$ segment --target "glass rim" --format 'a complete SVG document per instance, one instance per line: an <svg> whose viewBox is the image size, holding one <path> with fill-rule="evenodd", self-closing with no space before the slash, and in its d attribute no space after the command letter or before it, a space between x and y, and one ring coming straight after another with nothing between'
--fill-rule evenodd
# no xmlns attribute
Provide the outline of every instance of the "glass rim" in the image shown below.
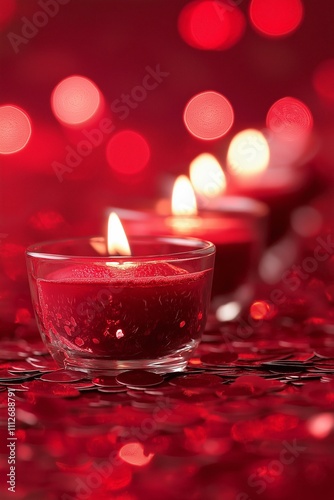
<svg viewBox="0 0 334 500"><path fill-rule="evenodd" d="M213 206L213 210L224 213L239 214L245 214L249 216L256 217L266 217L269 213L269 208L267 204L262 201L250 197L238 195L226 195L228 196L223 196L215 200Z"/></svg>
<svg viewBox="0 0 334 500"><path fill-rule="evenodd" d="M27 257L62 261L67 260L93 261L101 262L113 260L118 261L129 261L133 260L137 261L168 260L188 260L213 255L216 249L215 245L210 241L189 237L159 236L133 236L129 235L129 242L145 243L150 242L173 244L176 246L189 246L189 250L178 251L172 252L154 253L145 255L79 255L46 252L42 248L56 244L60 244L86 242L88 243L93 240L97 242L105 242L105 237L101 236L65 238L57 240L49 240L34 244L28 246L25 252Z"/></svg>
<svg viewBox="0 0 334 500"><path fill-rule="evenodd" d="M264 202L250 197L239 195L232 195L225 195L217 199L212 200L211 204L207 206L203 206L199 208L199 217L203 214L217 214L217 216L230 215L240 216L244 215L259 220L265 218L269 215L269 206ZM139 209L131 209L120 207L113 207L108 208L108 213L115 212L126 221L130 219L143 221L148 219L152 215L149 211L153 208L147 207ZM169 216L165 214L153 213L154 217L160 218L164 218ZM173 218L173 213L169 215Z"/></svg>

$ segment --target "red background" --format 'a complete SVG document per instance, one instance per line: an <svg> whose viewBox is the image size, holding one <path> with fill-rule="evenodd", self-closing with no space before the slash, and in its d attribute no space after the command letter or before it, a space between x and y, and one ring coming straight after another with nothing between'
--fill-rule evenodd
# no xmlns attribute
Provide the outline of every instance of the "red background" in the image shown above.
<svg viewBox="0 0 334 500"><path fill-rule="evenodd" d="M225 51L196 50L186 44L177 30L178 15L187 1L177 0L70 0L67 5L59 5L59 12L27 43L20 44L16 55L8 37L9 33L20 34L26 18L31 20L40 7L35 0L16 1L16 11L1 29L1 73L0 104L14 104L23 108L31 117L33 132L29 145L17 154L1 156L0 183L1 207L0 220L3 299L9 305L9 290L15 295L17 304L24 305L28 299L17 291L26 284L24 250L27 245L39 241L66 236L100 234L105 231L107 207L118 205L133 206L170 194L172 182L176 175L187 172L190 161L202 151L212 152L224 163L227 147L234 134L244 127L264 128L267 111L274 101L286 96L292 96L302 100L312 111L319 150L312 164L314 176L314 196L332 179L332 149L333 109L318 97L312 85L312 76L318 64L334 55L333 2L304 1L305 16L300 26L291 36L271 40L256 32L249 22L249 0L238 3L247 20L246 33L235 46ZM73 144L53 115L50 104L50 93L62 79L73 74L83 75L93 80L103 93L106 102L105 115L112 119L116 132L126 129L135 130L145 137L150 146L151 156L147 167L135 176L120 175L112 171L105 158L105 143L96 149L59 183L52 166L53 161L65 162L66 146ZM194 94L206 90L214 90L226 96L232 104L235 114L234 126L225 137L217 141L203 143L190 135L183 124L182 113L187 102ZM110 109L112 102L142 83L147 67L157 68L170 74L123 120ZM4 307L0 315L12 320L15 311Z"/></svg>

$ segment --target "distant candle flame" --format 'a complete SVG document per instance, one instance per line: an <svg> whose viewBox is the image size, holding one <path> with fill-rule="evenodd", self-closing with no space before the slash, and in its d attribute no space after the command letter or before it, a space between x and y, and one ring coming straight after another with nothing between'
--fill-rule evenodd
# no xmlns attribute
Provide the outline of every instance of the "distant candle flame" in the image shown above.
<svg viewBox="0 0 334 500"><path fill-rule="evenodd" d="M95 238L90 238L90 244L95 251L99 254L101 255L105 255L106 253L106 244L104 238L97 238L93 237Z"/></svg>
<svg viewBox="0 0 334 500"><path fill-rule="evenodd" d="M195 194L192 186L190 181L187 176L181 175L175 180L172 196L172 215L183 216L197 215L197 206Z"/></svg>
<svg viewBox="0 0 334 500"><path fill-rule="evenodd" d="M268 166L270 158L270 151L268 143L264 135L259 131L255 129L247 129L235 135L230 144L227 156L227 160L229 171L234 175L240 177L246 177L256 175L266 170Z"/></svg>
<svg viewBox="0 0 334 500"><path fill-rule="evenodd" d="M208 198L216 198L224 192L226 188L226 178L221 166L216 158L212 155L208 153L203 153L196 157L190 164L190 180L196 192L197 193Z"/></svg>
<svg viewBox="0 0 334 500"><path fill-rule="evenodd" d="M109 216L108 223L107 249L109 255L131 255L131 251L124 229L120 220L116 213L112 212Z"/></svg>

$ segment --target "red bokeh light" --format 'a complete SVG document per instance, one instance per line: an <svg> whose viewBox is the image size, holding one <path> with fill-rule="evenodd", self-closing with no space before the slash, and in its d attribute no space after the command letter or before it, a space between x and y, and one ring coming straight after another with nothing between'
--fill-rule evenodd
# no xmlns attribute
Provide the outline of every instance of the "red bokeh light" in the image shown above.
<svg viewBox="0 0 334 500"><path fill-rule="evenodd" d="M56 118L62 123L69 126L79 126L85 124L98 114L102 106L102 101L100 92L96 85L89 79L82 76L75 75L66 78L59 83L52 92L51 99L51 107Z"/></svg>
<svg viewBox="0 0 334 500"><path fill-rule="evenodd" d="M5 25L11 20L15 13L17 8L16 1L17 0L1 0L0 19L0 27L4 26Z"/></svg>
<svg viewBox="0 0 334 500"><path fill-rule="evenodd" d="M313 125L313 118L310 109L301 101L292 97L285 97L275 102L268 111L266 122L268 128L285 139L293 141L294 140L308 135L312 129Z"/></svg>
<svg viewBox="0 0 334 500"><path fill-rule="evenodd" d="M144 454L144 449L141 443L133 442L132 443L128 443L123 446L122 447L119 452L119 455L122 460L132 465L140 466L144 466L148 464L152 459L154 455L151 453L147 455Z"/></svg>
<svg viewBox="0 0 334 500"><path fill-rule="evenodd" d="M251 305L250 310L250 315L253 319L258 320L266 320L270 319L274 317L276 313L276 309L274 305L264 300L260 300L262 301L256 301Z"/></svg>
<svg viewBox="0 0 334 500"><path fill-rule="evenodd" d="M26 247L22 245L8 242L9 243L5 242L0 244L0 262L2 265L5 273L8 278L14 281L17 281L22 279L26 279L25 251Z"/></svg>
<svg viewBox="0 0 334 500"><path fill-rule="evenodd" d="M123 489L129 486L132 480L132 471L129 465L124 463L115 467L110 477L108 477L105 485L106 497L100 497L103 498L119 498L119 495L115 495L110 492L115 492Z"/></svg>
<svg viewBox="0 0 334 500"><path fill-rule="evenodd" d="M147 165L150 158L150 148L145 138L140 134L132 130L124 130L115 134L108 143L106 151L107 160L112 169L118 173L128 175L136 174L143 170Z"/></svg>
<svg viewBox="0 0 334 500"><path fill-rule="evenodd" d="M301 0L252 0L250 6L249 11L250 19L253 25L260 33L270 37L278 37L288 35L297 29L303 18L304 9Z"/></svg>
<svg viewBox="0 0 334 500"><path fill-rule="evenodd" d="M234 114L232 106L228 99L218 92L210 91L206 91L196 95L190 99L185 108L183 117L185 126L191 135L203 140L214 140L226 135L232 126L234 121Z"/></svg>
<svg viewBox="0 0 334 500"><path fill-rule="evenodd" d="M228 49L239 41L243 34L245 29L245 20L244 16L240 10L229 2L214 0L197 0L187 4L182 10L179 16L178 23L179 33L186 43L194 48L206 50L221 50Z"/></svg>
<svg viewBox="0 0 334 500"><path fill-rule="evenodd" d="M40 231L51 231L55 230L64 225L65 225L65 221L61 214L55 211L49 210L41 210L36 213L30 217L29 221L29 225L33 228Z"/></svg>
<svg viewBox="0 0 334 500"><path fill-rule="evenodd" d="M329 59L320 63L319 65L315 70L313 76L313 85L315 89L319 96L330 101L334 102L334 59Z"/></svg>
<svg viewBox="0 0 334 500"><path fill-rule="evenodd" d="M16 106L12 105L4 105L0 107L0 154L11 154L16 153L24 148L27 144L31 136L31 123L28 115L23 110Z"/></svg>
<svg viewBox="0 0 334 500"><path fill-rule="evenodd" d="M32 319L32 316L29 310L25 308L18 308L15 315L15 323L20 324L29 324Z"/></svg>
<svg viewBox="0 0 334 500"><path fill-rule="evenodd" d="M323 439L327 437L334 429L334 418L333 414L329 413L321 413L312 416L308 421L307 426L308 430L312 436L319 439Z"/></svg>

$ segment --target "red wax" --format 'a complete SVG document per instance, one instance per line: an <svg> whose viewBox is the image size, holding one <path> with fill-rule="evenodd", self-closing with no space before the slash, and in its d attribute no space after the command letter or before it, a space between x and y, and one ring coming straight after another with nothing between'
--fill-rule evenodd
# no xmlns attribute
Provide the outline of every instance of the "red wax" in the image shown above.
<svg viewBox="0 0 334 500"><path fill-rule="evenodd" d="M255 232L254 223L245 219L240 219L207 212L203 212L201 215L194 218L195 224L184 228L181 221L174 217L166 220L166 226L171 225L174 234L180 234L200 238L204 240L210 241L215 244L216 248L215 264L212 287L212 298L219 296L232 294L239 287L250 280L256 271L257 267L257 262L260 252L260 246L259 235Z"/></svg>
<svg viewBox="0 0 334 500"><path fill-rule="evenodd" d="M212 288L212 298L219 296L232 294L239 287L253 279L257 269L259 259L263 244L264 232L259 226L261 219L256 219L251 215L233 214L226 214L218 211L203 211L197 216L190 216L186 217L180 216L157 216L154 212L146 211L137 212L117 210L121 215L123 224L129 234L148 234L152 235L165 234L177 236L190 236L213 242L216 247L215 263Z"/></svg>
<svg viewBox="0 0 334 500"><path fill-rule="evenodd" d="M314 196L312 182L313 182L312 165L308 165L279 167L268 169L264 172L253 177L231 181L229 187L229 194L250 197L266 204L270 209L267 242L271 244L281 238L290 227L291 212L300 205L307 204L310 196Z"/></svg>
<svg viewBox="0 0 334 500"><path fill-rule="evenodd" d="M236 241L225 243L220 245L216 243L216 261L212 287L212 297L223 295L228 295L237 290L240 286L253 280L257 270L259 253L256 248L258 243L250 239Z"/></svg>
<svg viewBox="0 0 334 500"><path fill-rule="evenodd" d="M60 352L75 352L76 356L123 360L154 359L172 354L198 343L206 322L206 311L210 293L210 270L192 273L169 263L128 263L109 266L105 264L70 266L48 274L45 279L37 279L38 304L35 304L40 328L56 360L62 361Z"/></svg>

